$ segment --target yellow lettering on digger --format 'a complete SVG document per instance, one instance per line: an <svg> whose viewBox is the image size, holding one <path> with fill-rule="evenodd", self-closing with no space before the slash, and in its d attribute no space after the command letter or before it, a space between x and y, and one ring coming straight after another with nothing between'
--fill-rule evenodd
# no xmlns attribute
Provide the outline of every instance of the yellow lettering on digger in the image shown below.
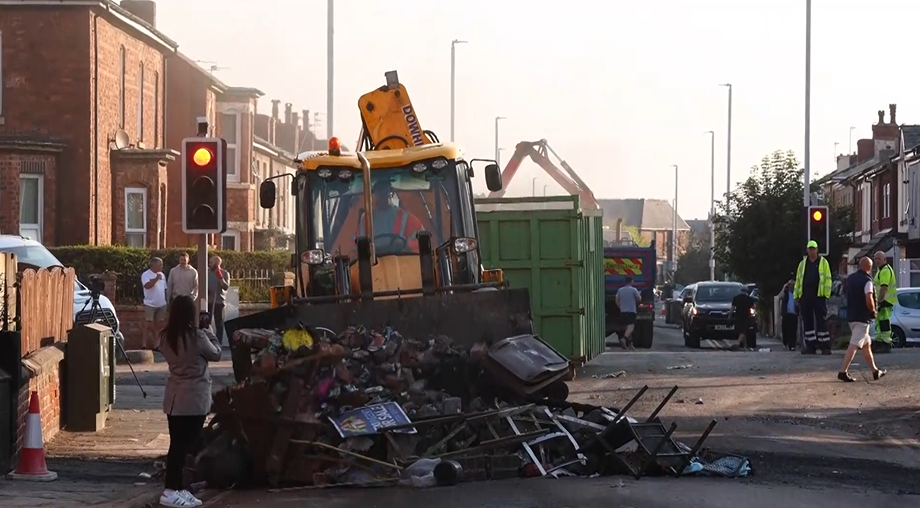
<svg viewBox="0 0 920 508"><path fill-rule="evenodd" d="M403 106L402 111L410 133L412 137L413 146L420 146L424 144L423 134L418 121L411 104Z"/></svg>

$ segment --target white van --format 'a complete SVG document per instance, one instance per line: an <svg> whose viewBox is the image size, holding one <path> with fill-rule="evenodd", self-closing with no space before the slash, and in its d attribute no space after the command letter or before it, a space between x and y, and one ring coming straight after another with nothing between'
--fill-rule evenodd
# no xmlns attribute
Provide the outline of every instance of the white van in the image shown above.
<svg viewBox="0 0 920 508"><path fill-rule="evenodd" d="M0 252L13 254L17 256L18 270L47 268L64 266L59 260L39 242L24 237L13 235L0 235ZM74 324L84 324L93 321L102 324L106 324L107 319L111 319L115 325L114 333L117 340L123 341L119 322L112 302L104 295L98 296L102 315L98 311L96 316L92 316L91 290L76 279L74 290Z"/></svg>

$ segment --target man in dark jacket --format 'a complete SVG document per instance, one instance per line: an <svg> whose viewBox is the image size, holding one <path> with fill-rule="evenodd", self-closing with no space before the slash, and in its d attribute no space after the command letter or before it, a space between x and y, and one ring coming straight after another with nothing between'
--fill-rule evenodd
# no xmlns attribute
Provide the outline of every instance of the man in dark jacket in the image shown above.
<svg viewBox="0 0 920 508"><path fill-rule="evenodd" d="M859 262L859 270L846 278L847 315L851 333L851 339L838 375L838 380L845 382L853 382L857 380L848 374L848 370L857 350L862 350L867 365L872 370L874 380L878 380L886 374L886 370L881 370L877 367L873 356L869 331L870 324L877 315L873 281L870 275L872 268L872 259L864 256Z"/></svg>
<svg viewBox="0 0 920 508"><path fill-rule="evenodd" d="M795 303L794 292L795 280L789 280L786 285L782 293L781 307L782 311L782 333L783 345L790 351L795 351L797 343L798 329L798 310Z"/></svg>

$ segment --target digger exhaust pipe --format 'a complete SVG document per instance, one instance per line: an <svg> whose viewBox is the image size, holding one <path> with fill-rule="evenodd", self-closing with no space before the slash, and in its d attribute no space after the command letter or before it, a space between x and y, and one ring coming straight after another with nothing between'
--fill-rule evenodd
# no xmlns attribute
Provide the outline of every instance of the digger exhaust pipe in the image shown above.
<svg viewBox="0 0 920 508"><path fill-rule="evenodd" d="M371 184L371 178L370 165L366 157L363 152L357 152L356 154L362 168L362 174L364 182L364 201L365 211L364 216L365 226L365 230L370 237L370 261L372 266L376 264L376 253L373 238L373 216L372 212L373 208Z"/></svg>

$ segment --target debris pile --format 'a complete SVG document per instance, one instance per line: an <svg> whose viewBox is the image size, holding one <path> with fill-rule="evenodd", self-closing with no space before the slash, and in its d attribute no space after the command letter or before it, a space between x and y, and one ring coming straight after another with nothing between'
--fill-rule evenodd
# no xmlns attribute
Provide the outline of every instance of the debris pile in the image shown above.
<svg viewBox="0 0 920 508"><path fill-rule="evenodd" d="M526 335L508 338L491 345L477 344L470 348L457 347L446 335L420 340L404 337L392 328L376 331L354 326L338 335L302 327L281 333L265 330L239 330L234 334L235 348L250 347L255 353L249 380L214 394L213 417L191 475L213 486L253 484L322 486L391 483L420 486L522 476L587 476L603 474L675 474L726 469L706 469L695 462L715 420L692 449L672 440L675 424L666 429L657 416L677 390L676 386L647 420L641 422L625 415L646 391L644 387L622 410L566 402L568 361L536 336Z"/></svg>

